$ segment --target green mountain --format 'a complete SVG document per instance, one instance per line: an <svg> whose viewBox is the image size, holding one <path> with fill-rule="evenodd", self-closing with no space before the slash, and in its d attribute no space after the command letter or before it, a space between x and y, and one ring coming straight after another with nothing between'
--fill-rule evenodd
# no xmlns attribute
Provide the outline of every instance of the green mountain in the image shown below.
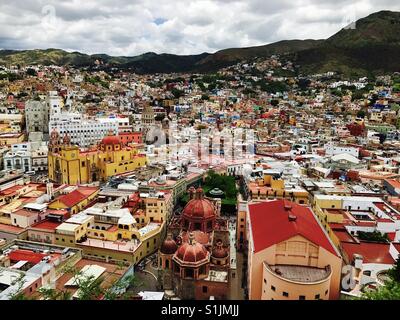
<svg viewBox="0 0 400 320"><path fill-rule="evenodd" d="M314 48L321 44L324 40L286 40L266 45L246 48L237 48L225 49L208 56L204 59L197 63L196 68L200 70L211 70L217 67L222 68L244 60L252 59L258 57L268 57L275 54L279 54L294 53L303 50Z"/></svg>
<svg viewBox="0 0 400 320"><path fill-rule="evenodd" d="M377 74L388 72L400 71L400 12L382 11L359 20L349 28L343 29L325 41L317 47L301 51L295 54L293 59L300 66L300 70L305 73L309 73L333 71L356 76L360 75Z"/></svg>
<svg viewBox="0 0 400 320"><path fill-rule="evenodd" d="M205 53L197 55L180 55L148 53L133 57L113 57L103 54L88 55L77 52L68 52L56 49L15 51L11 50L0 51L0 64L7 65L13 64L28 65L68 65L82 67L87 67L94 66L95 60L101 60L106 66L115 66L144 74L159 73L189 72L193 71L198 72L203 72L216 71L221 68L229 66L241 61L258 57L267 57L273 54L291 53L317 46L322 41L312 40L293 40L289 41L283 41L267 45L256 47L227 49L219 51L213 54Z"/></svg>
<svg viewBox="0 0 400 320"><path fill-rule="evenodd" d="M355 28L345 28L326 40L289 40L261 46L245 48L234 48L222 50L212 54L207 53L183 56L179 55L148 53L133 57L113 57L104 54L88 55L77 52L68 52L56 49L19 51L7 50L0 51L0 65L18 64L23 65L34 65L38 64L47 65L69 65L81 67L93 67L96 60L101 60L105 68L114 66L144 74L158 73L201 72L214 72L221 68L258 57L267 57L273 54L286 54L299 68L300 73L317 73L333 71L355 76L400 71L400 12L382 11L359 20L355 24Z"/></svg>

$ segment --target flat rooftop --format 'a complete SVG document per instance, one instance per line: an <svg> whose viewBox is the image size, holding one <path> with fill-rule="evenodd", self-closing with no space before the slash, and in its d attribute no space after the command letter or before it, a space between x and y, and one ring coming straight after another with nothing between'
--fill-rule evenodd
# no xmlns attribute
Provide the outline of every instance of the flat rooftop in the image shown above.
<svg viewBox="0 0 400 320"><path fill-rule="evenodd" d="M331 270L328 268L320 268L304 266L286 265L268 265L265 261L264 263L265 266L277 275L288 280L297 282L310 283L317 282L325 279L331 274Z"/></svg>
<svg viewBox="0 0 400 320"><path fill-rule="evenodd" d="M129 242L121 241L105 241L98 239L93 239L91 238L79 244L79 247L83 246L88 247L93 247L106 249L124 252L129 252L133 254L133 253L138 247L140 243L138 240L133 240Z"/></svg>

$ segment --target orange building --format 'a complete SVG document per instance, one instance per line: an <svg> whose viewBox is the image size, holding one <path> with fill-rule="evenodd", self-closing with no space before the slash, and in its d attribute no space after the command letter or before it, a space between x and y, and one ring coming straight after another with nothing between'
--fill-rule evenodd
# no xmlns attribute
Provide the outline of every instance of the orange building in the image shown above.
<svg viewBox="0 0 400 320"><path fill-rule="evenodd" d="M130 144L131 143L142 144L143 140L143 133L141 132L126 132L124 133L119 133L118 138L119 136L120 142L121 144L126 145Z"/></svg>
<svg viewBox="0 0 400 320"><path fill-rule="evenodd" d="M339 298L342 259L339 253L310 209L286 200L275 200L249 205L248 214L248 228L247 232L248 242L248 291L250 300L323 300Z"/></svg>

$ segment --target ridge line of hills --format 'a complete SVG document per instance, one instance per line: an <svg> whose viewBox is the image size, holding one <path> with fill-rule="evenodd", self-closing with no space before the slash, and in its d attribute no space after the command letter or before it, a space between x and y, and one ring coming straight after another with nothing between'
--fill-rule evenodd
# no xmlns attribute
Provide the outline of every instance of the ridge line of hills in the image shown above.
<svg viewBox="0 0 400 320"><path fill-rule="evenodd" d="M77 52L67 52L61 49L29 50L18 51L14 50L0 50L0 65L18 64L23 65L69 65L77 67L94 67L97 59L103 63L102 68L116 67L142 74L196 72L203 73L214 72L242 61L247 61L257 58L266 58L275 54L286 55L298 68L298 72L303 74L320 73L331 71L338 72L348 76L361 76L400 71L400 12L382 11L372 14L355 22L355 28L345 28L326 40L285 40L266 45L243 48L233 48L221 50L212 54L206 53L191 55L158 54L151 52L132 57L114 57L104 54L89 55Z"/></svg>

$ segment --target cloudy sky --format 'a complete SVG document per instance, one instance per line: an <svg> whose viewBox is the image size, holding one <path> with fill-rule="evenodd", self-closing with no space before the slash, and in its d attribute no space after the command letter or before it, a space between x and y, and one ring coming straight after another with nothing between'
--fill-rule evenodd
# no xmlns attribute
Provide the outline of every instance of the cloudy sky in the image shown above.
<svg viewBox="0 0 400 320"><path fill-rule="evenodd" d="M137 55L147 52L183 54L196 54L204 52L212 52L226 48L259 45L287 39L316 39L327 38L354 20L380 10L389 10L400 11L400 2L396 0L11 0L0 0L0 49L10 49L57 48L88 53L105 53L113 55Z"/></svg>

